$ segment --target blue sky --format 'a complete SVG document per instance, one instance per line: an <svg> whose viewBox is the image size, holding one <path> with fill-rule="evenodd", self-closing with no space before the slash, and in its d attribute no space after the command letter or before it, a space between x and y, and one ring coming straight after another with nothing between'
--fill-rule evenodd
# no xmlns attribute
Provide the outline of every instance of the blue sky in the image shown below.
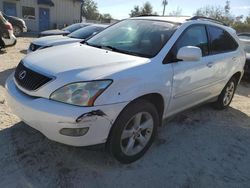
<svg viewBox="0 0 250 188"><path fill-rule="evenodd" d="M102 13L110 13L114 18L119 19L123 19L128 17L131 9L136 5L140 5L139 6L143 5L143 3L147 1L147 0L95 0L98 4L99 11ZM182 15L193 15L193 14L197 8L203 7L207 5L219 6L223 6L224 7L226 0L225 1L217 0L209 0L205 1L199 0L168 0L168 5L166 8L166 13L173 11L171 10L176 10L177 8L178 7L182 9ZM237 16L238 15L248 15L250 12L250 0L231 0L231 8L233 15ZM158 14L162 14L162 8L163 10L162 3L161 5L162 0L148 0L150 2L153 6L154 12L155 10Z"/></svg>

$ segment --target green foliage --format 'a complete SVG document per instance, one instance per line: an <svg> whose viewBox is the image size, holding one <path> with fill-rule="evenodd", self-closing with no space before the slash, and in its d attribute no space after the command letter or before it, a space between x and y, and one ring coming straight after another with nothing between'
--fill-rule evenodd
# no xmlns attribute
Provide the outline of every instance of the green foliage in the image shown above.
<svg viewBox="0 0 250 188"><path fill-rule="evenodd" d="M101 14L99 15L99 19L97 19L104 23L109 23L111 21L112 17L110 14L106 13L107 14Z"/></svg>
<svg viewBox="0 0 250 188"><path fill-rule="evenodd" d="M132 10L131 11L130 15L129 13L130 17L136 17L141 15L140 7L137 5L133 7L135 8Z"/></svg>
<svg viewBox="0 0 250 188"><path fill-rule="evenodd" d="M153 14L153 9L152 5L148 2L146 2L143 6L141 10L142 15L149 15Z"/></svg>
<svg viewBox="0 0 250 188"><path fill-rule="evenodd" d="M148 2L147 2L141 7L137 6L139 5L134 6L134 8L132 9L130 14L129 15L130 17L134 17L142 15L149 15L156 14L158 13L153 12L153 8L151 4Z"/></svg>
<svg viewBox="0 0 250 188"><path fill-rule="evenodd" d="M84 3L82 7L83 15L86 19L91 20L95 20L103 22L111 22L109 21L113 18L112 17L111 15L107 13L108 14L100 14L98 10L98 7L96 2L92 0L84 0Z"/></svg>
<svg viewBox="0 0 250 188"><path fill-rule="evenodd" d="M83 9L82 7L83 15L86 19L93 20L97 20L99 17L99 13L97 5L97 3L92 0L84 0Z"/></svg>
<svg viewBox="0 0 250 188"><path fill-rule="evenodd" d="M224 7L216 6L206 6L198 9L194 14L195 15L200 16L204 16L216 19L225 23L229 25L234 28L237 32L250 32L250 13L249 15L246 19L244 23L242 20L243 16L241 15L236 17L231 14L230 0L227 0Z"/></svg>

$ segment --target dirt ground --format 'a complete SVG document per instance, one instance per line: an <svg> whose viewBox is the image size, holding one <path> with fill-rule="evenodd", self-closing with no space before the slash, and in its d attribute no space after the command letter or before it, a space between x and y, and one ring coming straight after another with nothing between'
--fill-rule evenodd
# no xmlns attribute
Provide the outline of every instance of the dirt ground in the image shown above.
<svg viewBox="0 0 250 188"><path fill-rule="evenodd" d="M112 187L169 187L173 188L208 187L250 187L250 84L243 83L239 87L230 108L224 111L215 111L210 105L206 105L184 112L165 122L163 126L158 130L159 134L157 140L142 159L130 165L122 165L115 161L104 151L103 147L75 148L56 143L49 140L40 133L19 120L16 116L12 114L5 101L5 93L4 84L6 79L20 60L25 56L25 52L32 38L19 38L16 46L8 49L4 52L0 52L0 187Z"/></svg>

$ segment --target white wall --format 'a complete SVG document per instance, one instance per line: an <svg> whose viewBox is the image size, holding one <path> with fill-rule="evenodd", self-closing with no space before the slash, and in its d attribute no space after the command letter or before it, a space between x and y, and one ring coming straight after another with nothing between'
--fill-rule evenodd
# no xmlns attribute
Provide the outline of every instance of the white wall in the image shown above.
<svg viewBox="0 0 250 188"><path fill-rule="evenodd" d="M65 24L70 25L70 24L80 22L80 7L81 5L79 1L71 0L52 0L56 6L52 7L45 5L39 5L37 4L37 0L19 0L21 1L13 0L0 0L0 10L3 10L3 2L11 2L16 4L17 8L17 16L21 18L22 18L22 6L32 7L35 8L35 15L36 19L34 20L29 20L25 19L26 24L29 30L34 31L38 31L39 29L39 7L44 8L49 8L50 10L50 24L51 30L54 26L54 24L56 24L60 27L61 27Z"/></svg>

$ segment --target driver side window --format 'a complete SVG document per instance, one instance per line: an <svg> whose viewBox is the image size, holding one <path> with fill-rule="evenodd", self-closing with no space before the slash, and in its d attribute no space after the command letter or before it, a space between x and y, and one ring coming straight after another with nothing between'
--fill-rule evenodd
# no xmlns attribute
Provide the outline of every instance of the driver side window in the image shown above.
<svg viewBox="0 0 250 188"><path fill-rule="evenodd" d="M177 53L179 49L185 46L192 46L199 47L202 51L202 56L204 56L208 55L209 52L208 49L209 44L207 34L206 29L204 25L197 25L189 27L185 32L184 30L184 32L177 41L166 58L169 59L170 62L177 60L176 57Z"/></svg>

